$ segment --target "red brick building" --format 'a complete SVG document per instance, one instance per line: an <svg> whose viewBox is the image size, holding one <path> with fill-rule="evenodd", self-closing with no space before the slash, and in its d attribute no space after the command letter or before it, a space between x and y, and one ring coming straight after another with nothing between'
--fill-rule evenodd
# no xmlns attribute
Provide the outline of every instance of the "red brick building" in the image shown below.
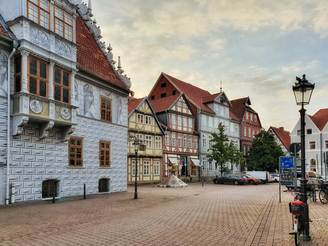
<svg viewBox="0 0 328 246"><path fill-rule="evenodd" d="M230 109L235 116L241 121L241 125L240 134L241 132L240 141L240 150L242 151L244 158L244 164L241 169L245 169L247 166L247 159L248 153L250 149L255 135L259 133L262 127L259 117L256 111L250 108L251 102L248 96L244 98L236 99L229 102L234 106Z"/></svg>

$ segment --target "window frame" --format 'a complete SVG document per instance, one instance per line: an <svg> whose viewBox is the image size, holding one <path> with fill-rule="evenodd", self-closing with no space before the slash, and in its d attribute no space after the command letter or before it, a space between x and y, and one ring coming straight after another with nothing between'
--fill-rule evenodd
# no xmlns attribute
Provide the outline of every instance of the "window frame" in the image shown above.
<svg viewBox="0 0 328 246"><path fill-rule="evenodd" d="M172 147L176 147L176 133L173 132L172 135Z"/></svg>
<svg viewBox="0 0 328 246"><path fill-rule="evenodd" d="M178 147L182 147L182 134L178 134Z"/></svg>
<svg viewBox="0 0 328 246"><path fill-rule="evenodd" d="M143 160L143 170L142 172L144 176L149 176L150 174L150 160Z"/></svg>
<svg viewBox="0 0 328 246"><path fill-rule="evenodd" d="M104 122L112 123L112 99L111 99L104 97L101 96L100 99L100 120ZM107 109L107 101L111 102L110 103L110 109ZM110 114L110 118L111 119L107 120L107 115L106 113L109 112ZM105 108L102 107L102 100L105 100ZM103 110L105 112L105 118L103 118L103 113L102 115Z"/></svg>
<svg viewBox="0 0 328 246"><path fill-rule="evenodd" d="M152 149L152 136L150 135L145 135L145 141L144 142L147 146L147 148Z"/></svg>
<svg viewBox="0 0 328 246"><path fill-rule="evenodd" d="M22 56L15 56L14 61L14 94L20 93L22 89ZM18 73L17 70L16 59L17 61L19 58L20 64L20 70ZM19 76L19 91L17 91L17 81L16 81Z"/></svg>
<svg viewBox="0 0 328 246"><path fill-rule="evenodd" d="M48 2L48 10L45 9L40 6L40 4L41 0L38 0L38 4L36 4L32 1L31 0L27 0L27 18L32 21L35 22L35 20L30 18L30 11L29 4L31 4L37 7L38 9L38 18L37 16L38 21L37 24L49 30L50 30L51 17L50 12L50 6L51 4L49 0L45 0ZM41 10L47 13L49 18L48 19L48 25L47 27L41 24Z"/></svg>
<svg viewBox="0 0 328 246"><path fill-rule="evenodd" d="M160 161L153 161L153 175L160 175Z"/></svg>
<svg viewBox="0 0 328 246"><path fill-rule="evenodd" d="M99 141L99 167L111 167L111 142L109 141ZM107 161L106 156L108 155L104 155L104 163L102 166L101 161L102 161L101 158L102 157L101 152L103 150L106 152L108 149L109 151L109 158ZM103 144L106 146L103 148L101 147L102 143ZM109 144L109 146L107 149L106 145ZM108 161L109 164L104 164Z"/></svg>
<svg viewBox="0 0 328 246"><path fill-rule="evenodd" d="M155 149L161 149L162 148L161 144L162 140L160 136L155 136Z"/></svg>
<svg viewBox="0 0 328 246"><path fill-rule="evenodd" d="M142 124L146 123L145 122L145 115L138 113L137 114L137 123Z"/></svg>
<svg viewBox="0 0 328 246"><path fill-rule="evenodd" d="M151 125L152 123L152 117L148 115L145 115L145 124L147 125Z"/></svg>
<svg viewBox="0 0 328 246"><path fill-rule="evenodd" d="M53 91L54 95L53 93L54 100L60 102L68 104L72 103L71 102L71 73L67 70L60 68L56 66L55 65L53 72ZM59 84L55 81L56 69L61 71L61 83ZM57 100L55 99L55 95L56 87L60 87L61 93L61 100ZM67 86L63 85L63 76L64 72L68 73L68 81L69 85ZM68 102L64 102L63 99L63 91L64 89L68 89Z"/></svg>
<svg viewBox="0 0 328 246"><path fill-rule="evenodd" d="M68 158L69 162L68 163L70 167L83 167L83 138L76 137L72 137L69 139L68 150ZM82 164L78 165L77 164L71 165L71 148L75 148L75 150L74 155L75 153L74 163L76 163L77 159L77 151L78 147L76 146L81 146L81 163ZM72 145L70 141L74 139L76 144ZM77 141L79 140L81 141L81 145L77 145Z"/></svg>
<svg viewBox="0 0 328 246"><path fill-rule="evenodd" d="M316 141L309 141L309 150L315 150L316 148Z"/></svg>
<svg viewBox="0 0 328 246"><path fill-rule="evenodd" d="M72 42L74 42L74 34L73 36L74 30L73 26L74 20L74 19L72 15L67 12L63 9L57 6L54 6L53 14L54 16L54 21L53 26L54 24L54 29L53 29L55 33L62 37L63 37L68 40ZM56 21L57 19L62 22L63 25L62 28L63 35L57 32L56 23ZM63 11L63 19L61 19L57 16L56 15L56 10L57 8ZM69 26L71 29L70 35L67 35L72 38L71 39L67 38L66 35L66 26ZM66 16L65 14L69 15L71 18L71 23L70 25L67 21L66 23Z"/></svg>
<svg viewBox="0 0 328 246"><path fill-rule="evenodd" d="M49 98L49 65L48 63L37 58L32 56L28 56L27 67L27 74L28 84L27 86L29 94L30 94L45 98ZM31 74L30 71L30 65L31 59L36 61L37 63L36 67L37 69L37 75ZM36 79L36 83L37 83L36 87L37 89L37 93L35 94L30 92L30 86L31 78L32 78ZM40 81L46 82L46 96L41 96L40 93ZM46 79L41 77L40 76L40 63L45 64L46 66ZM22 65L21 67L21 77L22 75ZM22 64L22 58L21 60L21 66ZM21 80L22 82L22 77ZM22 89L22 84L21 87Z"/></svg>

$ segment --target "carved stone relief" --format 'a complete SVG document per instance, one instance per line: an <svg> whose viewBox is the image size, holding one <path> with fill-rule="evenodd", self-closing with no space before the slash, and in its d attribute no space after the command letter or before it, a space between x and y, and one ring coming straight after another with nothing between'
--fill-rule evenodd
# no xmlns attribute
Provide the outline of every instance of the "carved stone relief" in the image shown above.
<svg viewBox="0 0 328 246"><path fill-rule="evenodd" d="M30 102L30 108L32 111L33 112L37 114L41 113L43 109L43 108L42 104L38 101L36 100L34 100Z"/></svg>
<svg viewBox="0 0 328 246"><path fill-rule="evenodd" d="M50 44L48 35L42 31L36 28L32 27L30 29L30 41L35 44L47 49L50 49Z"/></svg>
<svg viewBox="0 0 328 246"><path fill-rule="evenodd" d="M94 98L94 91L92 87L90 85L86 84L85 84L83 88L84 96L84 114L85 116L94 118L93 112Z"/></svg>
<svg viewBox="0 0 328 246"><path fill-rule="evenodd" d="M0 51L0 96L8 97L7 96L7 90L8 74L8 70L7 72L8 66L8 59L5 53Z"/></svg>
<svg viewBox="0 0 328 246"><path fill-rule="evenodd" d="M123 124L124 121L123 116L122 108L123 104L122 99L120 96L117 96L116 107L117 105L116 113L117 111L117 124Z"/></svg>
<svg viewBox="0 0 328 246"><path fill-rule="evenodd" d="M71 118L71 114L69 109L65 108L64 107L61 111L61 117L66 120L70 119Z"/></svg>
<svg viewBox="0 0 328 246"><path fill-rule="evenodd" d="M55 45L55 53L58 55L71 59L72 55L71 48L64 42L57 39L56 38Z"/></svg>

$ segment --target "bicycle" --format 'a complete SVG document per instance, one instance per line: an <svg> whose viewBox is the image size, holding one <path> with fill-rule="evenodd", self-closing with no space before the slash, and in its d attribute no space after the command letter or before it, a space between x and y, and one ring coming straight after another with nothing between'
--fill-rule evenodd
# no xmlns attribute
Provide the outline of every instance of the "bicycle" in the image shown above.
<svg viewBox="0 0 328 246"><path fill-rule="evenodd" d="M304 212L304 205L302 201L298 200L295 201L289 204L289 209L291 214L292 213L293 214L292 219L293 227L292 225L293 231L293 232L288 234L294 235L295 245L298 246L300 241L300 235L303 230L301 220L302 219L301 216Z"/></svg>
<svg viewBox="0 0 328 246"><path fill-rule="evenodd" d="M327 204L328 200L328 183L326 183L322 180L317 181L319 182L319 198L321 202L321 203L326 204Z"/></svg>

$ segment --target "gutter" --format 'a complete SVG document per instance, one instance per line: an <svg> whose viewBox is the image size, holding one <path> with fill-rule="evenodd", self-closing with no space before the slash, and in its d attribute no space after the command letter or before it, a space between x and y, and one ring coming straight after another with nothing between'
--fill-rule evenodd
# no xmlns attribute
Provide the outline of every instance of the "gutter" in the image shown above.
<svg viewBox="0 0 328 246"><path fill-rule="evenodd" d="M13 48L13 49L9 57L8 58L8 68L7 73L8 71L7 88L7 174L6 193L6 205L10 204L9 203L9 186L10 162L9 164L10 160L10 83L11 79L10 78L10 60L13 55L16 51L16 49L18 46L19 45L17 41L14 40L12 44Z"/></svg>

